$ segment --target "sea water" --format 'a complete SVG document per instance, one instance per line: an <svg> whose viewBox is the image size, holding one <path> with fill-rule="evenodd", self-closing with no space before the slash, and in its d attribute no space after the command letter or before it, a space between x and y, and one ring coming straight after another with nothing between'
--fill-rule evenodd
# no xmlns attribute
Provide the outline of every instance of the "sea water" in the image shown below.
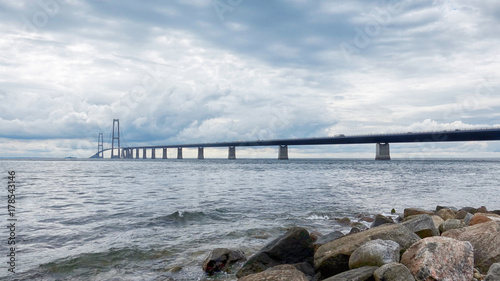
<svg viewBox="0 0 500 281"><path fill-rule="evenodd" d="M389 214L393 207L398 213L409 206L433 210L438 205L461 207L467 206L500 209L499 190L500 160L399 160L385 161L363 160L264 160L252 159L224 160L171 159L161 160L122 160L118 159L60 160L0 160L0 171L3 175L0 220L5 227L0 228L0 280L169 280L236 280L233 273L206 277L200 266L210 250L219 247L241 249L249 256L294 225L325 234L337 230L347 232L349 228L338 223L336 219L346 217L355 220L358 215ZM8 227L11 222L8 207L8 171L15 171L15 273L8 271L11 251L8 238L11 233Z"/></svg>

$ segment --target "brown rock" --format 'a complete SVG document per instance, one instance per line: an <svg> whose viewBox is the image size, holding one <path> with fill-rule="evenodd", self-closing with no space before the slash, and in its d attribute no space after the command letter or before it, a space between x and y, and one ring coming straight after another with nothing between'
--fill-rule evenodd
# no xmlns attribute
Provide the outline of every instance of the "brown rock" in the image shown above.
<svg viewBox="0 0 500 281"><path fill-rule="evenodd" d="M433 215L434 213L430 211L419 208L407 208L405 209L404 210L404 218L411 216L424 214Z"/></svg>
<svg viewBox="0 0 500 281"><path fill-rule="evenodd" d="M500 221L500 216L495 214L485 213L480 213L478 212L473 216L469 222L469 226L490 221Z"/></svg>
<svg viewBox="0 0 500 281"><path fill-rule="evenodd" d="M477 213L488 213L487 208L484 206L480 206L482 207L478 208Z"/></svg>
<svg viewBox="0 0 500 281"><path fill-rule="evenodd" d="M454 211L450 209L442 209L437 212L438 217L439 215L443 220L454 219L456 215Z"/></svg>
<svg viewBox="0 0 500 281"><path fill-rule="evenodd" d="M301 281L309 281L309 278L305 274L298 270L292 265L279 265L268 269L262 272L248 275L237 280L240 281L288 281L292 280Z"/></svg>
<svg viewBox="0 0 500 281"><path fill-rule="evenodd" d="M419 237L405 226L398 224L386 224L378 227L372 228L365 231L344 236L320 247L316 252L314 258L314 263L315 267L321 274L324 278L332 276L341 272L349 270L348 263L350 255L360 246L368 241L378 239L391 240L397 242L401 247L403 251L420 239Z"/></svg>
<svg viewBox="0 0 500 281"><path fill-rule="evenodd" d="M435 228L439 230L439 226L445 221L442 218L436 215L431 216L432 219L435 227Z"/></svg>
<svg viewBox="0 0 500 281"><path fill-rule="evenodd" d="M468 212L464 210L461 210L457 212L455 216L455 219L458 219L463 220L466 216L468 213Z"/></svg>
<svg viewBox="0 0 500 281"><path fill-rule="evenodd" d="M362 221L371 223L372 222L375 220L374 218L366 216L361 217L358 221L362 222Z"/></svg>
<svg viewBox="0 0 500 281"><path fill-rule="evenodd" d="M401 261L410 271L417 280L427 280L425 281L438 280L469 281L473 278L474 261L473 246L466 241L461 241L445 237L436 236L423 239L417 242L408 249L403 255Z"/></svg>
<svg viewBox="0 0 500 281"><path fill-rule="evenodd" d="M500 223L493 221L483 223L458 229L450 230L442 234L443 237L449 237L463 241L467 241L471 243L474 249L474 259L475 265L482 273L486 273L492 264L500 261Z"/></svg>

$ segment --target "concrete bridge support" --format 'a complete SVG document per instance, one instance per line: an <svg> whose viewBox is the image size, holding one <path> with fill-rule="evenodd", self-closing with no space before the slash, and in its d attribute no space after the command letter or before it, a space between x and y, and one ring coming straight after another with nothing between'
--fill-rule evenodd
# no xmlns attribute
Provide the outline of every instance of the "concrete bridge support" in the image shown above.
<svg viewBox="0 0 500 281"><path fill-rule="evenodd" d="M177 159L183 159L182 152L182 147L178 147L177 152Z"/></svg>
<svg viewBox="0 0 500 281"><path fill-rule="evenodd" d="M151 159L156 159L156 153L155 148L152 148L152 155Z"/></svg>
<svg viewBox="0 0 500 281"><path fill-rule="evenodd" d="M228 159L236 159L236 151L235 146L229 146L228 151Z"/></svg>
<svg viewBox="0 0 500 281"><path fill-rule="evenodd" d="M136 149L136 159L137 159L141 158L139 156L139 149Z"/></svg>
<svg viewBox="0 0 500 281"><path fill-rule="evenodd" d="M143 159L147 159L146 150L147 149L143 148Z"/></svg>
<svg viewBox="0 0 500 281"><path fill-rule="evenodd" d="M288 157L288 146L286 145L280 145L279 148L279 152L278 159L282 160L286 160L290 159Z"/></svg>
<svg viewBox="0 0 500 281"><path fill-rule="evenodd" d="M390 150L389 143L381 144L382 143L377 143L376 146L376 156L375 160L390 160Z"/></svg>
<svg viewBox="0 0 500 281"><path fill-rule="evenodd" d="M198 147L198 159L204 159L204 148L202 147Z"/></svg>
<svg viewBox="0 0 500 281"><path fill-rule="evenodd" d="M163 157L161 158L166 159L167 159L167 148L163 148Z"/></svg>

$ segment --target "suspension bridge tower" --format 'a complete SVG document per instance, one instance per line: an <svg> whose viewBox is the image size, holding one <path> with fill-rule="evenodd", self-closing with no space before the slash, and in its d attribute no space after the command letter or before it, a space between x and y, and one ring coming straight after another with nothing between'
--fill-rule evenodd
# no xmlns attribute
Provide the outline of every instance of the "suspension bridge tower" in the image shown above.
<svg viewBox="0 0 500 281"><path fill-rule="evenodd" d="M102 158L104 157L103 146L103 133L99 133L98 140L98 154L97 158Z"/></svg>
<svg viewBox="0 0 500 281"><path fill-rule="evenodd" d="M119 119L113 119L113 124L112 141L111 158L120 158L120 134L119 123ZM117 155L114 154L115 150L115 140L117 140L117 148L118 152ZM115 129L116 127L116 131Z"/></svg>

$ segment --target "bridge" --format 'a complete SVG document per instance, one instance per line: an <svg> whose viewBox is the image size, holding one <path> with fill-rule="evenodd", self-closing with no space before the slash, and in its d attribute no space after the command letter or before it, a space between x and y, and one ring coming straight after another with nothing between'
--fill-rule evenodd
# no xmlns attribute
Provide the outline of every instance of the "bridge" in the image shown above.
<svg viewBox="0 0 500 281"><path fill-rule="evenodd" d="M390 143L453 142L482 141L495 141L500 140L500 128L470 129L458 129L450 131L420 132L393 133L383 134L359 135L351 135L347 136L342 134L332 137L304 138L265 140L241 141L206 143L180 144L148 146L120 147L119 142L119 136L115 137L115 118L113 126L113 143L112 148L103 149L102 138L102 133L99 138L98 152L90 158L103 158L103 152L111 150L111 158L146 159L147 150L151 150L151 159L156 159L156 150L162 150L162 159L167 159L167 149L177 149L177 159L182 159L182 148L198 148L198 159L204 159L204 148L211 147L228 147L228 159L236 159L236 147L242 147L269 146L274 146L278 147L278 159L288 159L288 146L317 145L362 144L366 144L371 143L376 144L375 160L390 160ZM116 138L118 141L118 147L114 148L114 142ZM114 150L118 149L118 155L114 156ZM117 130L119 133L119 121Z"/></svg>

